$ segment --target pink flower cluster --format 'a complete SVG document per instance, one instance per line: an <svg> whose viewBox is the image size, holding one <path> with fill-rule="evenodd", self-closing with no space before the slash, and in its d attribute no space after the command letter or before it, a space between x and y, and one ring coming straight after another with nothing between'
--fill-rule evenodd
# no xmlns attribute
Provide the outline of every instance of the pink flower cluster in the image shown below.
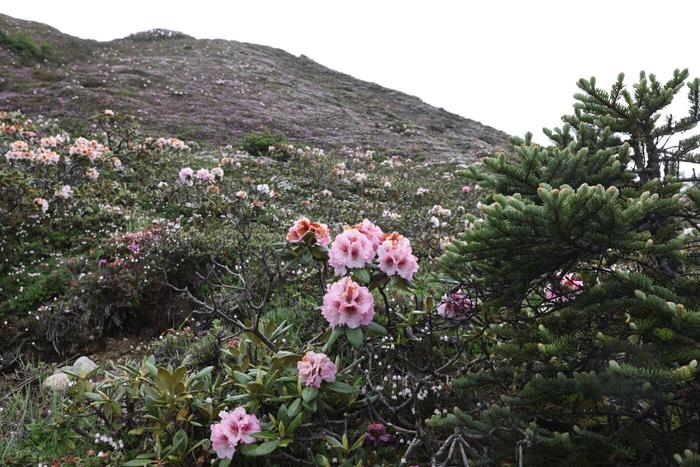
<svg viewBox="0 0 700 467"><path fill-rule="evenodd" d="M375 315L373 296L366 287L361 286L348 277L345 277L330 286L323 300L322 310L322 314L333 328L340 325L345 325L349 328L353 329L358 327L368 325L373 319Z"/></svg>
<svg viewBox="0 0 700 467"><path fill-rule="evenodd" d="M217 179L222 179L224 175L224 170L220 167L216 167L210 170L203 168L198 169L196 173L189 167L181 168L178 175L181 182L189 186L192 186L194 179L205 181L213 181Z"/></svg>
<svg viewBox="0 0 700 467"><path fill-rule="evenodd" d="M180 168L179 175L180 181L183 183L191 185L194 172L193 171L190 167L186 167L181 169Z"/></svg>
<svg viewBox="0 0 700 467"><path fill-rule="evenodd" d="M63 185L61 189L56 191L54 196L60 198L64 199L68 199L72 197L73 193L73 188L69 185Z"/></svg>
<svg viewBox="0 0 700 467"><path fill-rule="evenodd" d="M297 364L298 373L301 382L308 386L320 388L322 381L335 382L336 378L337 367L326 354L309 351L304 356Z"/></svg>
<svg viewBox="0 0 700 467"><path fill-rule="evenodd" d="M32 160L34 157L34 152L30 150L29 145L25 142L20 140L13 142L10 146L10 150L5 154L6 160Z"/></svg>
<svg viewBox="0 0 700 467"><path fill-rule="evenodd" d="M476 304L461 290L456 291L447 293L443 295L441 302L437 308L437 313L438 315L448 319L461 320L465 318L465 314L474 309Z"/></svg>
<svg viewBox="0 0 700 467"><path fill-rule="evenodd" d="M362 222L345 231L337 237L329 253L329 265L334 268L336 275L342 276L351 268L362 268L373 260L378 254L380 269L389 275L397 274L409 280L418 268L416 257L412 255L412 251L409 240L397 233L384 234L380 228L365 218Z"/></svg>
<svg viewBox="0 0 700 467"><path fill-rule="evenodd" d="M575 279L574 275L566 274L560 279L559 285L551 284L547 285L544 290L546 300L554 303L561 304L567 303L574 299L576 295L583 287L583 281Z"/></svg>
<svg viewBox="0 0 700 467"><path fill-rule="evenodd" d="M101 158L105 153L110 152L108 148L94 140L88 140L80 136L69 149L69 153L72 155L84 155L91 161Z"/></svg>
<svg viewBox="0 0 700 467"><path fill-rule="evenodd" d="M293 226L289 228L286 238L289 243L297 243L301 242L303 237L309 232L313 232L316 244L326 247L330 242L330 234L326 224L311 222L307 217L302 217L294 222Z"/></svg>
<svg viewBox="0 0 700 467"><path fill-rule="evenodd" d="M66 137L62 135L56 135L52 136L44 137L40 139L40 146L46 148L55 148L66 141Z"/></svg>
<svg viewBox="0 0 700 467"><path fill-rule="evenodd" d="M231 412L227 412L223 411L219 413L222 422L211 425L211 434L210 439L212 443L212 447L216 453L218 458L232 458L239 443L246 444L255 443L257 440L250 435L261 431L261 427L258 419L255 414L247 414L243 407L239 407Z"/></svg>
<svg viewBox="0 0 700 467"><path fill-rule="evenodd" d="M57 164L60 160L60 155L43 145L35 150L31 150L28 144L23 141L16 141L11 144L10 149L5 155L7 160L26 160L35 161L44 164Z"/></svg>
<svg viewBox="0 0 700 467"><path fill-rule="evenodd" d="M210 170L203 168L199 168L201 169L197 170L195 177L199 180L205 181L209 181L213 180L214 176L208 171Z"/></svg>
<svg viewBox="0 0 700 467"><path fill-rule="evenodd" d="M376 250L379 245L381 244L383 236L382 230L377 226L367 219L365 219L360 223L355 225L354 227L368 238L371 242L374 249Z"/></svg>
<svg viewBox="0 0 700 467"><path fill-rule="evenodd" d="M161 138L163 137L157 139L155 143L158 148L162 149L168 147L179 150L185 150L189 148L183 141L177 138Z"/></svg>
<svg viewBox="0 0 700 467"><path fill-rule="evenodd" d="M49 208L49 203L46 199L39 197L35 198L34 199L34 203L41 209L42 213L46 214Z"/></svg>
<svg viewBox="0 0 700 467"><path fill-rule="evenodd" d="M397 275L409 281L412 280L413 275L419 268L416 257L412 253L412 249L409 240L398 233L395 232L391 234L384 234L382 242L377 249L379 267L383 272L389 276Z"/></svg>
<svg viewBox="0 0 700 467"><path fill-rule="evenodd" d="M37 150L34 154L34 160L40 163L45 164L56 164L60 161L60 156L55 152L51 150L42 147Z"/></svg>
<svg viewBox="0 0 700 467"><path fill-rule="evenodd" d="M341 276L346 274L348 268L362 268L373 260L375 256L375 248L371 239L357 228L353 228L345 231L337 236L329 252L329 259L328 264L333 267L337 276Z"/></svg>

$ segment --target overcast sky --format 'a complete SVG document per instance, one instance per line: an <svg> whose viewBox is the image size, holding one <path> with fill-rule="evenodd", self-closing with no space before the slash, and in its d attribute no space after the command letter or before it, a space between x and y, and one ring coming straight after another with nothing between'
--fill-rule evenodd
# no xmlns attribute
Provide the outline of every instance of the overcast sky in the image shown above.
<svg viewBox="0 0 700 467"><path fill-rule="evenodd" d="M519 136L529 129L539 134L541 127L558 125L561 114L569 112L577 78L594 75L607 86L621 70L633 79L642 68L666 79L674 68L690 68L692 76L700 75L700 41L697 34L700 2L667 0L659 1L594 0L578 1L498 1L464 2L456 0L406 1L354 0L350 1L232 0L163 1L141 0L96 1L2 0L0 12L16 17L48 23L66 33L85 38L106 40L157 27L179 30L199 38L221 38L275 46L297 55L304 54L325 66L420 97L424 101Z"/></svg>

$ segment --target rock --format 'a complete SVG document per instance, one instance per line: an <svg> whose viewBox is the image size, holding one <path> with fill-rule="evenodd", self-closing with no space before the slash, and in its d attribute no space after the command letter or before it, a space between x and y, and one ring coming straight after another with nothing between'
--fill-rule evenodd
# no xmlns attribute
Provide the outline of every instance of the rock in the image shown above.
<svg viewBox="0 0 700 467"><path fill-rule="evenodd" d="M84 375L89 373L93 371L97 366L91 359L85 356L80 356L74 363L72 367L72 371L80 375Z"/></svg>
<svg viewBox="0 0 700 467"><path fill-rule="evenodd" d="M52 390L62 392L66 391L70 386L70 378L66 374L62 372L58 372L50 376L44 380L43 386Z"/></svg>

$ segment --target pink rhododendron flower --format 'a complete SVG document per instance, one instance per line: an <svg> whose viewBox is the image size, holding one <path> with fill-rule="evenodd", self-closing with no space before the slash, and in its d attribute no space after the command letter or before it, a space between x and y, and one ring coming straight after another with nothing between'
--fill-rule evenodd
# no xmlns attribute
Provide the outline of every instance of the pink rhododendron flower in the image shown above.
<svg viewBox="0 0 700 467"><path fill-rule="evenodd" d="M327 225L319 223L312 223L307 217L302 217L295 221L292 227L288 231L286 238L289 243L299 243L307 232L312 231L316 242L316 243L325 247L330 243L330 234Z"/></svg>
<svg viewBox="0 0 700 467"><path fill-rule="evenodd" d="M574 299L576 295L583 287L583 281L576 279L573 275L567 274L561 278L559 285L548 284L544 290L546 300L555 303L562 304L567 303Z"/></svg>
<svg viewBox="0 0 700 467"><path fill-rule="evenodd" d="M348 268L361 268L373 260L375 253L371 240L358 229L349 229L337 236L329 252L329 259L328 264L334 268L336 275L341 276L345 274Z"/></svg>
<svg viewBox="0 0 700 467"><path fill-rule="evenodd" d="M160 150L168 146L174 149L183 150L190 148L181 140L177 138L163 138L161 137L156 140L155 144Z"/></svg>
<svg viewBox="0 0 700 467"><path fill-rule="evenodd" d="M348 277L345 277L330 286L323 300L322 310L322 314L333 328L339 325L345 325L352 329L362 326L368 325L373 319L375 314L373 297L367 288L358 284Z"/></svg>
<svg viewBox="0 0 700 467"><path fill-rule="evenodd" d="M55 164L59 162L60 156L55 152L49 149L43 148L39 148L34 155L34 160L40 163L47 164Z"/></svg>
<svg viewBox="0 0 700 467"><path fill-rule="evenodd" d="M455 291L444 294L440 303L437 308L437 313L438 315L448 319L455 319L459 320L464 319L466 313L474 309L475 305L473 301L461 290Z"/></svg>
<svg viewBox="0 0 700 467"><path fill-rule="evenodd" d="M222 422L211 425L211 434L210 439L212 443L212 447L219 458L232 458L239 443L250 444L258 441L250 435L261 431L260 423L255 414L247 414L242 406L230 412L223 411L219 413Z"/></svg>
<svg viewBox="0 0 700 467"><path fill-rule="evenodd" d="M71 186L69 185L64 185L61 189L56 191L55 196L61 198L66 199L70 199L68 198L72 197L73 191Z"/></svg>
<svg viewBox="0 0 700 467"><path fill-rule="evenodd" d="M322 381L331 382L335 382L337 369L335 364L330 360L326 354L308 351L301 360L297 362L297 368L301 382L308 386L320 388Z"/></svg>
<svg viewBox="0 0 700 467"><path fill-rule="evenodd" d="M465 193L470 193L471 189L471 187L467 185L466 185L462 187L462 192Z"/></svg>
<svg viewBox="0 0 700 467"><path fill-rule="evenodd" d="M222 179L224 175L224 172L222 168L220 167L214 167L210 172L213 178L218 179Z"/></svg>
<svg viewBox="0 0 700 467"><path fill-rule="evenodd" d="M10 150L5 154L6 160L31 160L34 156L34 152L30 150L28 144L23 141L19 140L14 142L10 146Z"/></svg>
<svg viewBox="0 0 700 467"><path fill-rule="evenodd" d="M209 171L209 170L202 168L200 168L196 173L196 177L197 179L206 181L213 180L213 176Z"/></svg>
<svg viewBox="0 0 700 467"><path fill-rule="evenodd" d="M46 148L54 148L66 141L64 135L57 135L53 136L44 137L40 139L40 146Z"/></svg>
<svg viewBox="0 0 700 467"><path fill-rule="evenodd" d="M366 218L360 223L355 225L354 228L358 230L366 236L372 243L373 249L376 250L381 242L382 241L383 233L381 229Z"/></svg>
<svg viewBox="0 0 700 467"><path fill-rule="evenodd" d="M180 169L179 174L180 182L185 183L191 182L193 175L193 171L194 170L189 167L185 167L185 168Z"/></svg>
<svg viewBox="0 0 700 467"><path fill-rule="evenodd" d="M69 150L70 155L83 155L92 161L103 156L109 149L103 145L94 140L88 140L80 136Z"/></svg>
<svg viewBox="0 0 700 467"><path fill-rule="evenodd" d="M412 280L413 275L419 268L416 257L412 254L412 250L409 240L396 232L389 234L385 234L382 242L377 250L379 268L386 274L390 276L397 275L407 280Z"/></svg>
<svg viewBox="0 0 700 467"><path fill-rule="evenodd" d="M236 197L242 200L247 199L248 195L246 191L241 190L236 193Z"/></svg>
<svg viewBox="0 0 700 467"><path fill-rule="evenodd" d="M44 214L46 214L49 208L49 203L46 199L39 197L35 198L34 197L34 202L41 210Z"/></svg>
<svg viewBox="0 0 700 467"><path fill-rule="evenodd" d="M132 254L137 254L140 250L140 246L138 242L131 242L128 247Z"/></svg>

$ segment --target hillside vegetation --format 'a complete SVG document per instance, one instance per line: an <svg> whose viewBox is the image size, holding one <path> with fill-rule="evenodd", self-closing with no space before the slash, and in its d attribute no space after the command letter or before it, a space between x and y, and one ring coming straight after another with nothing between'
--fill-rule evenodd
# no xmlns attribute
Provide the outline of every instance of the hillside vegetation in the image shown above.
<svg viewBox="0 0 700 467"><path fill-rule="evenodd" d="M418 98L362 81L326 68L303 56L298 57L271 47L225 40L197 40L178 32L157 30L135 34L123 39L100 43L67 36L47 26L0 15L0 28L10 35L20 31L38 43L50 44L54 52L54 60L27 65L23 60L0 47L0 108L53 117L61 117L70 122L75 130L84 131L84 119L93 113L109 108L136 116L149 131L220 144L232 144L251 131L269 130L287 135L292 141L337 150L343 146L388 150L408 156L421 155L435 158L472 159L507 144L507 136L500 131L423 103Z"/></svg>
<svg viewBox="0 0 700 467"><path fill-rule="evenodd" d="M110 105L86 116L83 109L59 119L7 110L0 116L0 465L147 466L313 465L321 467L378 465L700 466L700 184L693 167L700 162L700 79L690 79L688 70L676 70L666 82L643 72L631 86L622 75L606 90L592 78L579 80L573 111L561 127L545 130L549 144L534 144L531 134L512 138L508 152L496 150L476 163L470 151L457 158L441 151L456 141L446 137L433 155L415 149L430 140L400 125L392 138L405 138L407 151L358 145L354 128L346 146L331 144L343 131L321 138L330 148L313 144L325 130L307 120L310 143L301 142L288 115L287 135L274 126L220 141L153 131L158 126ZM201 42L156 29L112 44L69 42L49 60L79 70L67 53L120 57L124 50L161 57L176 44L194 45L180 63L210 63L215 44L270 56L270 49L232 43ZM13 73L50 69L44 57L12 65ZM687 103L682 115L668 115L668 107L679 97ZM32 41L64 36L38 26ZM168 116L170 129L196 121ZM110 94L113 104L128 103L130 98Z"/></svg>

